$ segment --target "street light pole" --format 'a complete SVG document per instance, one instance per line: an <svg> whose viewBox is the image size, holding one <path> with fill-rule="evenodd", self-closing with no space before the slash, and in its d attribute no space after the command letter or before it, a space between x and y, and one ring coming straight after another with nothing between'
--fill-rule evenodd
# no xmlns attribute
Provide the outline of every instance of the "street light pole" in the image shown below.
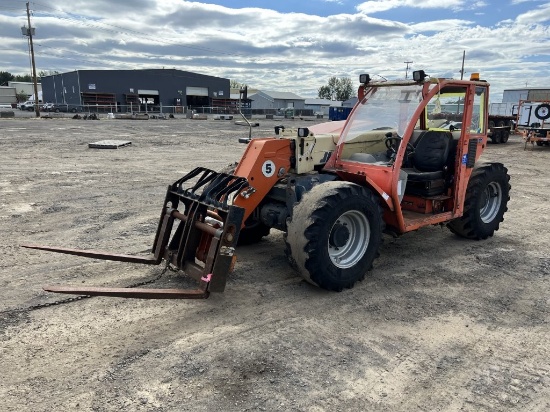
<svg viewBox="0 0 550 412"><path fill-rule="evenodd" d="M403 62L406 63L406 74L405 79L408 79L408 73L410 65L410 64L414 63L411 61L407 61Z"/></svg>
<svg viewBox="0 0 550 412"><path fill-rule="evenodd" d="M28 29L27 33L29 37L30 47L31 59L32 63L34 90L34 100L36 117L40 117L39 102L37 82L36 67L35 62L33 45L32 30L30 15L29 6L29 2L27 2L26 7L28 22Z"/></svg>

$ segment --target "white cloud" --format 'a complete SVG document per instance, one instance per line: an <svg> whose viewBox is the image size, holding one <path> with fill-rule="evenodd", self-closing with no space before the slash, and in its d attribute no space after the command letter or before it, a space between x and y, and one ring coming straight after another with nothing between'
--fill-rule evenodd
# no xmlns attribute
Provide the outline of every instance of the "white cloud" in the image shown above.
<svg viewBox="0 0 550 412"><path fill-rule="evenodd" d="M109 68L134 69L167 67L230 78L267 90L293 91L306 97L314 96L318 88L332 76L350 76L355 83L358 73L365 72L391 78L404 77L406 61L413 61L413 69L422 69L434 76L459 76L463 50L466 50L466 73L478 71L498 90L518 86L517 78L529 78L529 86L546 86L550 75L550 29L547 23L549 6L534 8L530 12L488 27L474 23L475 13L458 14L459 19L416 22L410 23L374 18L370 12L331 15L325 17L300 13L286 13L257 8L233 9L201 2L174 0L144 0L111 2L106 0L64 2L62 6L52 0L43 0L35 6L33 23L36 27L35 47L38 70L67 71L77 69ZM0 40L4 70L14 73L28 73L28 56L26 39L18 34L26 18L23 5L19 14L6 14L0 10ZM397 7L413 4L417 7L479 7L482 2L428 0L422 3L411 0L365 1L359 7L369 4L375 7L384 3Z"/></svg>
<svg viewBox="0 0 550 412"><path fill-rule="evenodd" d="M472 21L461 20L457 19L449 19L445 20L436 20L427 22L423 22L410 25L410 27L413 31L417 33L424 32L435 32L448 31L452 29L461 28L459 27L465 28L468 26L474 25Z"/></svg>
<svg viewBox="0 0 550 412"><path fill-rule="evenodd" d="M456 9L464 5L465 0L448 0L444 1L438 0L427 0L423 1L413 0L372 0L361 3L355 7L360 12L367 14L371 14L402 7L407 7L424 8L428 9L433 8Z"/></svg>
<svg viewBox="0 0 550 412"><path fill-rule="evenodd" d="M550 21L550 4L546 4L517 16L516 21L521 24L529 24L527 25L538 23L545 23Z"/></svg>

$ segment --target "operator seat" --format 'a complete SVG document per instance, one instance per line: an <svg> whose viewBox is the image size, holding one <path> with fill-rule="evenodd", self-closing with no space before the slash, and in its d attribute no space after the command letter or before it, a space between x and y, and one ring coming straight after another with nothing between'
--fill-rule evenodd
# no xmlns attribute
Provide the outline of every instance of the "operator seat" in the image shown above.
<svg viewBox="0 0 550 412"><path fill-rule="evenodd" d="M452 148L453 138L452 133L445 131L424 131L418 138L414 145L415 150L409 160L412 166L401 169L408 174L408 178L405 193L406 194L421 196L426 197L439 195L444 193L446 188L446 176L448 168L448 158Z"/></svg>

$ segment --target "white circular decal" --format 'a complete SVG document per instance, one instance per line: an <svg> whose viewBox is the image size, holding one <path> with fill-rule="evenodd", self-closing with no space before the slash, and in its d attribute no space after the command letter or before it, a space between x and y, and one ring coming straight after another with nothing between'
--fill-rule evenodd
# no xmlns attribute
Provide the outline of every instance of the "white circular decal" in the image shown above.
<svg viewBox="0 0 550 412"><path fill-rule="evenodd" d="M263 163L262 170L263 175L268 178L273 176L275 173L275 165L273 161L269 160L268 160Z"/></svg>

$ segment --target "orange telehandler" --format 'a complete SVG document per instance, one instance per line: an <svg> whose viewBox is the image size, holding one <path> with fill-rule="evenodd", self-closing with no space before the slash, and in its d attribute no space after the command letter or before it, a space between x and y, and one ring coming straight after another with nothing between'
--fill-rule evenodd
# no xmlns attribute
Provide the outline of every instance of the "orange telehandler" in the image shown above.
<svg viewBox="0 0 550 412"><path fill-rule="evenodd" d="M471 239L485 239L495 233L507 209L510 188L508 170L500 163L483 163L480 157L487 144L489 84L474 77L468 81L429 77L422 71L415 71L412 80L374 82L368 75L361 75L357 103L347 120L291 130L276 129L275 137L251 139L240 161L226 170L218 172L198 167L168 187L151 255L145 257L33 245L26 247L101 259L150 264L159 264L163 261L199 281L196 289L141 289L91 287L47 286L46 291L74 294L147 298L207 298L210 292L222 292L235 262L238 244L257 242L274 228L285 232L286 253L291 264L307 281L327 290L340 291L363 279L378 255L384 232L400 235L428 225L445 224L454 234Z"/></svg>

